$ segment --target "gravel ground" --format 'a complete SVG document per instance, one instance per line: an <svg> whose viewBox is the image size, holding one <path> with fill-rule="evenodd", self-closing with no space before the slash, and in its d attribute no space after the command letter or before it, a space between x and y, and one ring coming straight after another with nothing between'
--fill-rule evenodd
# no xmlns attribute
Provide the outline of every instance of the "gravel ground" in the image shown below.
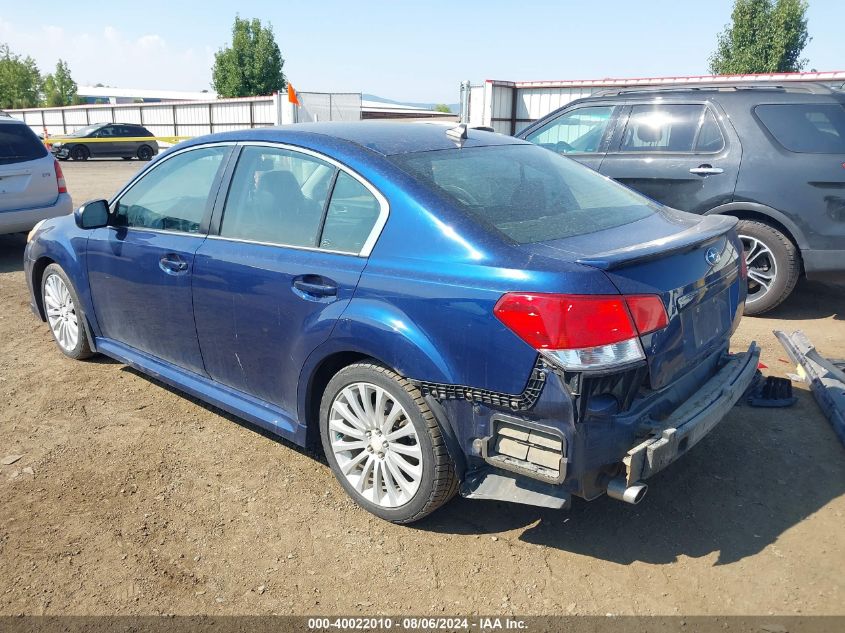
<svg viewBox="0 0 845 633"><path fill-rule="evenodd" d="M458 499L420 524L403 528L379 521L350 502L320 458L275 439L106 358L74 363L57 351L46 326L32 316L21 268L22 240L0 236L0 458L20 454L20 460L0 467L0 614L330 614L509 614L844 614L845 451L805 387L797 386L798 403L790 409L766 410L739 406L690 454L654 478L645 501L634 508L606 498L590 503L576 501L570 512ZM734 340L737 350L757 339L771 375L794 371L770 330L803 328L825 355L845 358L845 286L802 282L794 296L768 318L746 318ZM136 160L62 164L76 203L112 194L140 165Z"/></svg>

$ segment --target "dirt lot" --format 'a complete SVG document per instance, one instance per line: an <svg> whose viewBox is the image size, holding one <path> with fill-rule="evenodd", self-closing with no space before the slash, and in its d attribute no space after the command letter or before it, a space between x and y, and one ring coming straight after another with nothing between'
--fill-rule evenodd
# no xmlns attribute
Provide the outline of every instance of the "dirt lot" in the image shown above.
<svg viewBox="0 0 845 633"><path fill-rule="evenodd" d="M260 432L107 359L73 362L56 350L46 326L31 315L21 267L22 241L0 237L0 456L23 455L16 463L0 467L0 614L209 613L351 614L406 613L824 614L845 613L845 532L845 451L805 387L798 387L799 401L791 410L763 410L741 406L684 459L654 478L646 501L634 508L606 498L588 504L577 500L569 513L460 499L414 527L398 527L379 521L351 504L320 459ZM803 282L796 294L770 318L745 319L734 341L738 349L757 339L771 374L793 371L770 330L803 328L826 355L845 358L845 287ZM141 164L106 161L62 165L76 203L111 194Z"/></svg>

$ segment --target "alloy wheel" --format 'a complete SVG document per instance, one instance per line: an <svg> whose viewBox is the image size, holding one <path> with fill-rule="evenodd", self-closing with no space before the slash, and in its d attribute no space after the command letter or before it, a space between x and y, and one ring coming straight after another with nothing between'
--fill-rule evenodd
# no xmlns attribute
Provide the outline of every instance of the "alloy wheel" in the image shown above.
<svg viewBox="0 0 845 633"><path fill-rule="evenodd" d="M748 272L748 294L747 303L751 303L762 299L769 291L777 276L777 266L774 254L766 244L758 239L747 235L739 235L743 245Z"/></svg>
<svg viewBox="0 0 845 633"><path fill-rule="evenodd" d="M422 451L416 429L403 406L386 390L372 383L356 382L344 387L333 400L329 416L330 445L340 472L356 492L368 501L386 508L395 508L408 503L418 491L422 478Z"/></svg>
<svg viewBox="0 0 845 633"><path fill-rule="evenodd" d="M77 346L79 338L79 324L75 306L68 287L58 274L50 274L44 282L44 298L46 315L51 329L58 344L67 352L73 351Z"/></svg>

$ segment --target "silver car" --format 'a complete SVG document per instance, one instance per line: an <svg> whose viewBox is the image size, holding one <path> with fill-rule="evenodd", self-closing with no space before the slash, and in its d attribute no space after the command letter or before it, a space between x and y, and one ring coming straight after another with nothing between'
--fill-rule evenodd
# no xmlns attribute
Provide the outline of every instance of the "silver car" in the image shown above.
<svg viewBox="0 0 845 633"><path fill-rule="evenodd" d="M28 231L42 220L72 213L72 202L59 164L32 130L24 123L0 111L0 235Z"/></svg>

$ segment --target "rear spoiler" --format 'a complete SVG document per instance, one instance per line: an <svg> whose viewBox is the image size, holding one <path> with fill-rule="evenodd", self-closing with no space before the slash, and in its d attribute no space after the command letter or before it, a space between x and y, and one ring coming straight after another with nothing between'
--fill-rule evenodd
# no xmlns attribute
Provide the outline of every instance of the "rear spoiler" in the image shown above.
<svg viewBox="0 0 845 633"><path fill-rule="evenodd" d="M703 243L722 235L734 227L738 220L734 217L719 215L708 215L701 218L700 222L693 226L672 235L651 241L625 247L579 258L577 263L605 270L609 270L652 259L658 258L670 253L692 249Z"/></svg>

